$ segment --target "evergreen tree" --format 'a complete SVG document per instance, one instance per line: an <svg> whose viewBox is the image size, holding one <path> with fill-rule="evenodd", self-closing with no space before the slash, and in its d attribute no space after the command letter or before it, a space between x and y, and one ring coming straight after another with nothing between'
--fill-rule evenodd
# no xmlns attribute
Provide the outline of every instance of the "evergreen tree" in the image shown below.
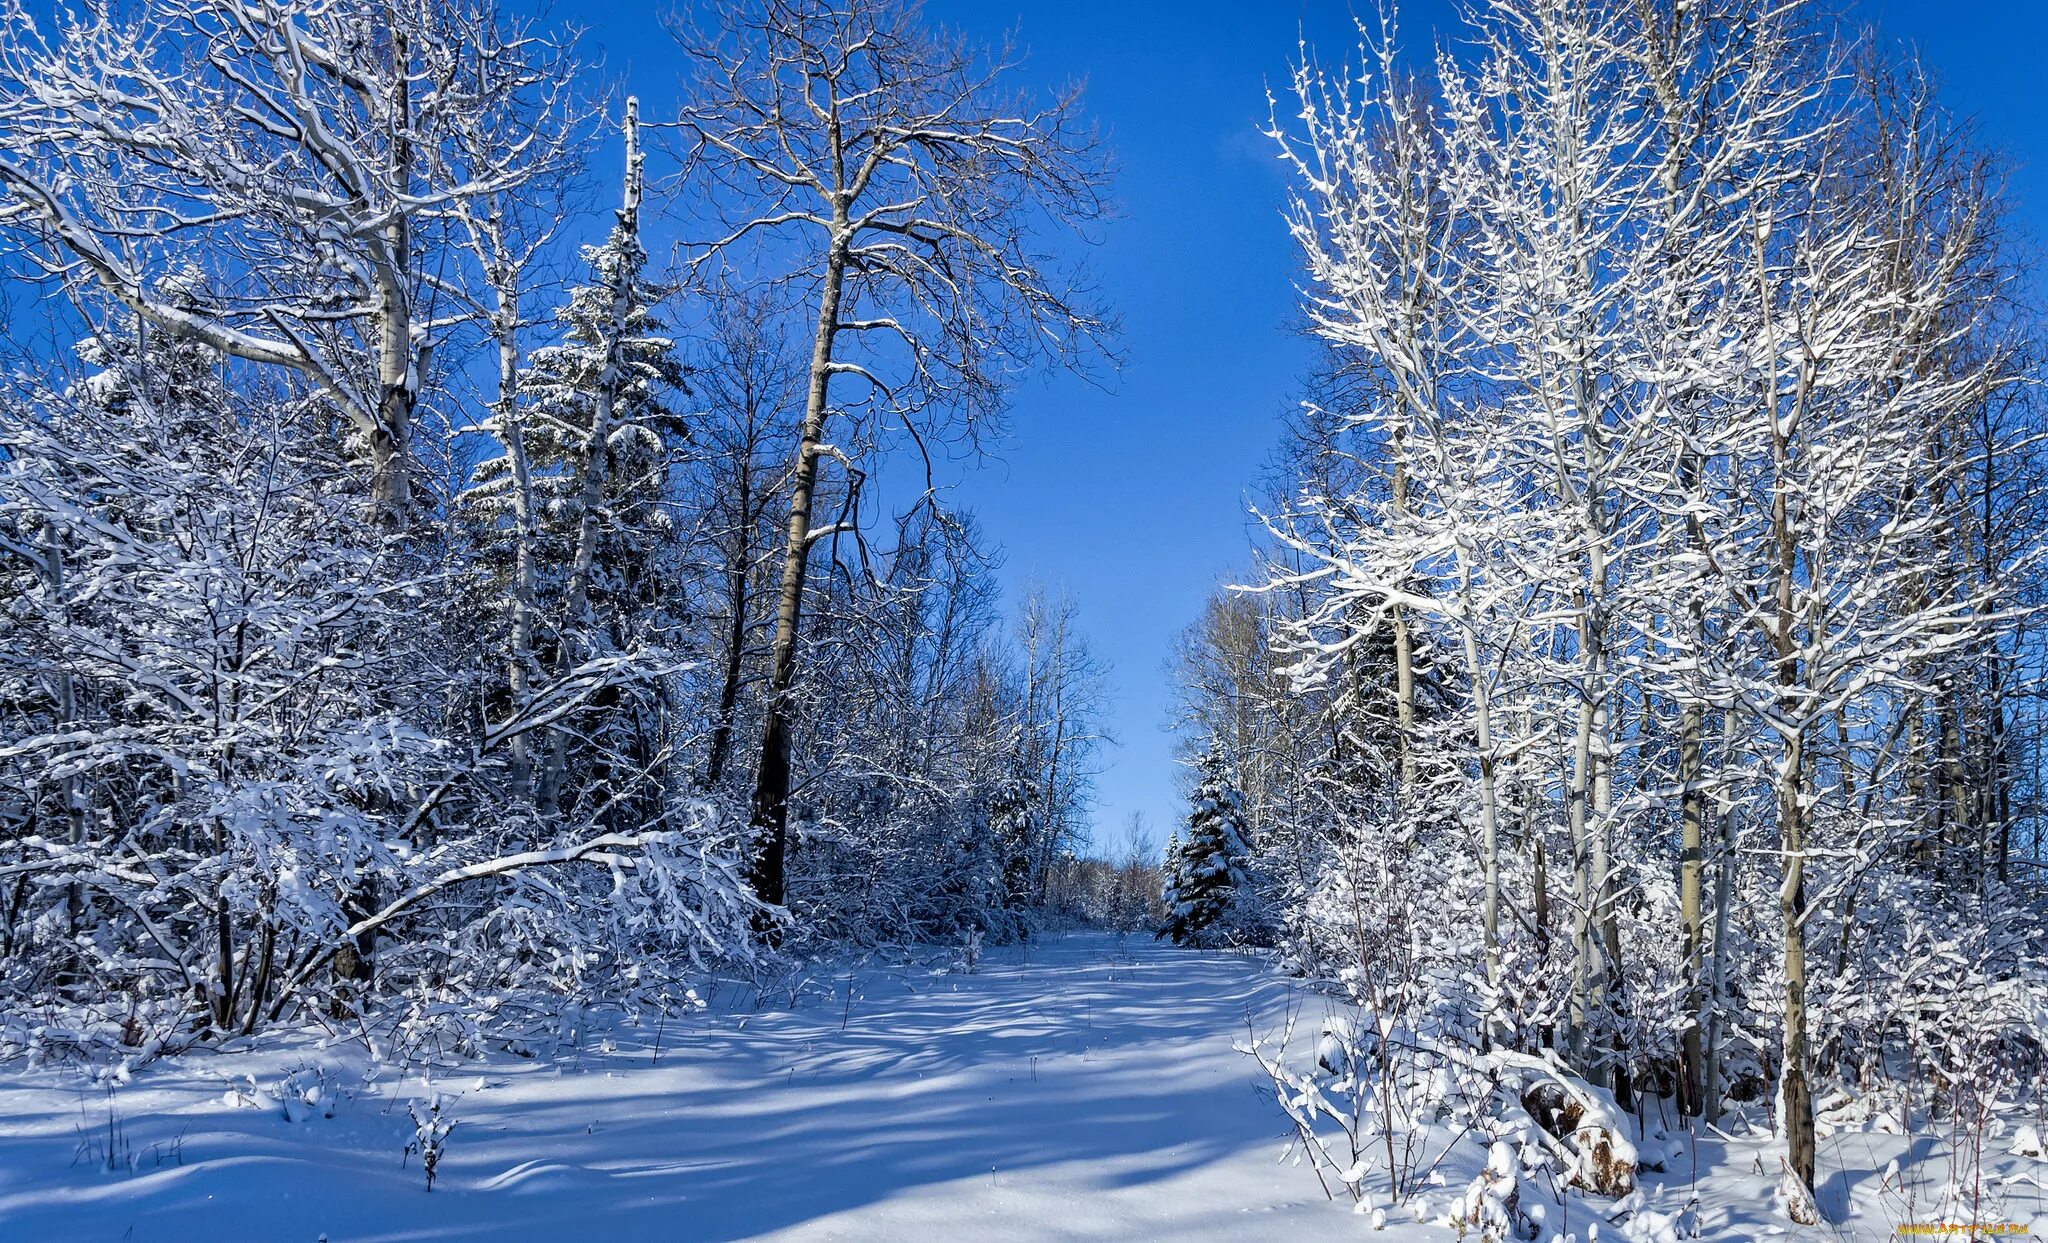
<svg viewBox="0 0 2048 1243"><path fill-rule="evenodd" d="M535 561L545 569L533 587L536 631L531 637L534 662L564 677L583 663L635 652L646 656L588 701L600 717L580 732L605 731L593 750L559 730L539 795L544 805L571 800L575 788L604 788L603 770L642 771L661 749L660 653L679 642L680 548L668 483L688 433L684 420L664 399L684 391L685 369L657 314L662 290L645 276L647 254L638 234L642 158L638 149L636 104L629 99L626 123L627 169L622 205L604 244L582 248L591 280L573 289L556 315L562 338L536 350L519 382L517 426L489 425L509 452L479 464L461 504L475 534L487 598L509 609L520 537L518 487L530 488ZM515 436L523 453L527 478L520 479L509 445Z"/></svg>
<svg viewBox="0 0 2048 1243"><path fill-rule="evenodd" d="M1161 895L1161 903L1170 913L1175 900L1175 895L1183 883L1182 846L1179 830L1171 831L1164 852L1162 862L1163 881Z"/></svg>
<svg viewBox="0 0 2048 1243"><path fill-rule="evenodd" d="M990 803L991 830L995 837L1000 857L1001 873L998 900L1000 905L1009 910L1021 910L1031 905L1033 884L1030 849L1038 825L1034 810L1034 789L1027 781L1013 777L1003 780Z"/></svg>
<svg viewBox="0 0 2048 1243"><path fill-rule="evenodd" d="M1169 858L1165 925L1160 934L1182 945L1214 945L1241 938L1245 927L1249 892L1246 863L1249 854L1239 794L1230 780L1220 748L1213 744L1199 763L1200 779L1189 818L1186 839Z"/></svg>
<svg viewBox="0 0 2048 1243"><path fill-rule="evenodd" d="M647 615L662 600L662 559L675 545L674 518L663 503L669 475L687 435L684 419L664 399L684 391L685 368L657 313L662 290L643 273L648 258L638 232L639 155L629 115L629 171L624 205L604 244L582 248L591 279L571 291L556 315L562 338L535 350L519 385L523 416L518 430L532 475L541 563L555 568L554 581L541 583L541 611L556 623L549 641L576 649L579 656L631 647L651 626ZM481 539L485 557L510 572L514 531L510 456L480 462L463 502L486 533Z"/></svg>

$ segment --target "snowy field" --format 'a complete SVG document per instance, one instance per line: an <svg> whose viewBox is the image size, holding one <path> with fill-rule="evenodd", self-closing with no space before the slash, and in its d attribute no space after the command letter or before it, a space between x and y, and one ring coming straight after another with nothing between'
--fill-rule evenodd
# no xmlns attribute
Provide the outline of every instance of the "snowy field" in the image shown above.
<svg viewBox="0 0 2048 1243"><path fill-rule="evenodd" d="M1455 1232L1400 1210L1384 1234L1325 1197L1308 1168L1281 1162L1286 1126L1250 1060L1232 1049L1250 1021L1269 1027L1293 1004L1309 1019L1322 1004L1256 960L1076 935L988 953L974 975L950 970L948 958L812 972L794 1011L787 987L764 997L728 984L697 1017L657 1032L589 1021L578 1045L549 1058L497 1057L427 1078L373 1065L359 1044L285 1040L259 1053L202 1052L147 1067L109 1090L77 1069L10 1067L0 1081L0 1240L347 1241L553 1239L1030 1240L1454 1239ZM1700 1212L1685 1213L1695 1187L1692 1145L1649 1138L1644 1157L1668 1156L1637 1202L1550 1205L1549 1225L1579 1237L1745 1239L1785 1234L1769 1203L1776 1150L1764 1139L1698 1144ZM1860 1132L1824 1143L1821 1198L1845 1223L1785 1237L1882 1239L1914 1215L1879 1172L1901 1153L1896 1138ZM426 1193L406 1107L439 1095L453 1124L435 1190ZM1485 1156L1467 1142L1445 1164L1425 1210L1438 1218ZM2042 1190L2021 1180L2000 1193L2000 1215L2048 1234Z"/></svg>

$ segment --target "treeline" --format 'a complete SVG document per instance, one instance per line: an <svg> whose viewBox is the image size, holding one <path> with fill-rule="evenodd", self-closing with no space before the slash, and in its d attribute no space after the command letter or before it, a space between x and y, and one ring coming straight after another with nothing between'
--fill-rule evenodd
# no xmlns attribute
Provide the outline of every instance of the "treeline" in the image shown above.
<svg viewBox="0 0 2048 1243"><path fill-rule="evenodd" d="M10 4L0 45L0 213L14 314L55 298L50 345L16 345L0 407L0 1043L173 1045L326 1012L468 1045L535 1021L563 994L687 1006L690 969L808 940L1019 934L1071 879L1100 736L1100 673L1065 599L1039 591L1005 609L994 584L995 549L935 473L999 431L1005 380L1030 364L1090 366L1107 328L1070 273L1027 240L1099 215L1103 162L1071 92L1037 102L1008 88L1009 51L972 47L892 0L731 0L674 27L693 75L670 107L604 102L566 34L488 3L157 0L37 18ZM619 155L616 188L597 221L566 210ZM676 264L654 261L653 231L683 241Z"/></svg>
<svg viewBox="0 0 2048 1243"><path fill-rule="evenodd" d="M1256 570L1212 601L1179 652L1186 744L1227 756L1250 840L1238 922L1411 1022L1479 1044L1549 1051L1624 1101L1655 1093L1713 1118L1728 1099L1775 1101L1796 1183L1813 1187L1816 1116L1886 1107L1959 1115L2040 1098L2047 991L2039 635L2044 465L2031 273L2010 239L1997 162L1939 102L1926 73L1805 4L1492 1L1474 8L1460 49L1428 60L1384 19L1345 70L1297 67L1270 131L1295 180L1288 218L1306 265L1304 313L1328 360L1273 472Z"/></svg>

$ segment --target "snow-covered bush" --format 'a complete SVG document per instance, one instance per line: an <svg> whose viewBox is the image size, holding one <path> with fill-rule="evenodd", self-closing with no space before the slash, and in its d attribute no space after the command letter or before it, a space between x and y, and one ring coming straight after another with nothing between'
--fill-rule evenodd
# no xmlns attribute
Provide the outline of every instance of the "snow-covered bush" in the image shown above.
<svg viewBox="0 0 2048 1243"><path fill-rule="evenodd" d="M1462 1238L1468 1230L1478 1243L1499 1243L1531 1237L1530 1224L1523 1212L1518 1162L1513 1149L1505 1141L1495 1140L1490 1146L1484 1168L1472 1181L1450 1216Z"/></svg>
<svg viewBox="0 0 2048 1243"><path fill-rule="evenodd" d="M686 964L744 951L751 914L734 833L703 806L679 802L659 826L617 833L590 822L545 821L499 796L505 740L533 723L516 717L473 733L449 724L462 699L461 652L419 619L452 608L448 576L434 570L421 544L389 539L366 520L348 471L319 440L320 403L288 389L265 390L197 347L165 339L142 354L96 339L86 356L98 370L70 391L19 390L0 411L0 528L7 532L0 770L15 793L0 856L13 885L0 968L11 1011L69 1013L111 1045L257 1030L306 1006L368 1006L372 987L401 993L409 981L563 992L654 951ZM628 658L588 668L553 705L558 709L630 675ZM335 969L338 959L373 960L378 976Z"/></svg>

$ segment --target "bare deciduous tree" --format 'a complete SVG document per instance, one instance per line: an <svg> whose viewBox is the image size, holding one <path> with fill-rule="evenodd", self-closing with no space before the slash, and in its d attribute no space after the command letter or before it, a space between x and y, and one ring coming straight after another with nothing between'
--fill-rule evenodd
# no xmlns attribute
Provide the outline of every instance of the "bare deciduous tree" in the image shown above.
<svg viewBox="0 0 2048 1243"><path fill-rule="evenodd" d="M925 25L911 0L736 0L719 6L710 26L679 26L676 33L695 69L691 103L677 120L687 181L716 223L695 249L694 267L706 273L742 242L770 259L778 283L815 290L817 308L795 461L752 814L760 841L752 879L764 902L783 902L790 780L790 706L811 547L858 521L860 467L834 433L861 412L875 430L900 432L929 463L935 443L960 437L973 442L999 413L1005 384L1014 368L1033 358L1083 366L1098 354L1110 324L1087 303L1085 285L1037 249L1035 231L1090 222L1102 216L1106 168L1094 134L1080 122L1078 88L1067 88L1040 105L1006 92L1005 79L1017 62L1007 47L991 53ZM841 519L821 526L812 519L821 465L838 461L855 494Z"/></svg>

